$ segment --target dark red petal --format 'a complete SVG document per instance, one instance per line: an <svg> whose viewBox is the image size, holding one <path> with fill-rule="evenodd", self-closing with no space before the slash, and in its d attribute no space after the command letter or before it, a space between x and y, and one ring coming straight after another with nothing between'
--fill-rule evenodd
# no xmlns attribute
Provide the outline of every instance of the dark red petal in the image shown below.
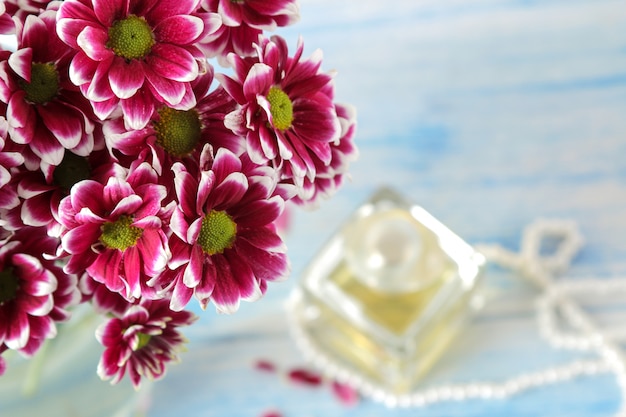
<svg viewBox="0 0 626 417"><path fill-rule="evenodd" d="M294 368L288 372L288 376L289 380L297 384L298 384L316 387L321 385L323 381L322 376L318 373L308 369L302 368Z"/></svg>

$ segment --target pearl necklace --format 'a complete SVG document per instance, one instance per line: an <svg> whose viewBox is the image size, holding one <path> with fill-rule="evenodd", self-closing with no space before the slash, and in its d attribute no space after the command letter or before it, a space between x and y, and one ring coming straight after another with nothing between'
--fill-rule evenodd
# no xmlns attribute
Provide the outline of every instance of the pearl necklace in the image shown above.
<svg viewBox="0 0 626 417"><path fill-rule="evenodd" d="M504 399L528 390L581 377L613 372L620 390L622 399L626 399L626 361L622 350L617 343L620 336L619 332L600 329L589 316L571 296L579 294L613 294L617 292L626 292L626 279L591 279L570 281L564 280L555 281L553 277L566 271L584 242L574 222L556 220L537 220L524 230L519 254L497 245L479 245L475 248L484 255L489 262L511 270L535 285L542 292L536 304L537 321L540 333L554 348L597 353L598 359L575 360L569 363L519 375L497 382L475 382L464 384L452 384L429 388L403 395L391 395L382 387L373 385L334 363L317 349L295 320L290 319L290 328L296 342L308 358L322 369L339 380L351 385L364 395L392 407L407 407L424 406L445 401L462 401L472 399ZM541 255L541 245L544 239L555 238L560 242L555 252L549 256ZM558 310L561 314L561 319L572 331L565 333L559 329ZM616 416L626 416L626 404L622 405ZM293 308L294 300L288 300L287 308Z"/></svg>

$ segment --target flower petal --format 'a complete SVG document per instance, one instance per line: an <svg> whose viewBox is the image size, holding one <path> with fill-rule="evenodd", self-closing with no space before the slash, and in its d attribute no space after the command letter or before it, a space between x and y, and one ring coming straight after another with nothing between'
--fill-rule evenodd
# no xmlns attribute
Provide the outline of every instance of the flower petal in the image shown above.
<svg viewBox="0 0 626 417"><path fill-rule="evenodd" d="M89 58L95 61L101 61L112 58L114 55L113 51L105 47L109 37L107 32L101 28L97 28L92 26L88 26L78 35L77 42L78 45Z"/></svg>
<svg viewBox="0 0 626 417"><path fill-rule="evenodd" d="M155 97L159 98L173 106L181 102L185 95L185 86L181 83L165 78L156 73L151 67L144 67L145 76L149 83L149 85L154 91Z"/></svg>
<svg viewBox="0 0 626 417"><path fill-rule="evenodd" d="M32 48L24 48L16 51L11 54L8 59L8 63L11 69L20 77L30 83L31 79L32 60L33 52ZM36 19L28 19L31 20L38 20Z"/></svg>
<svg viewBox="0 0 626 417"><path fill-rule="evenodd" d="M190 261L186 268L183 276L183 280L184 284L191 288L193 288L198 285L202 278L203 272L203 263L204 255L201 248L197 245L194 245L191 252Z"/></svg>
<svg viewBox="0 0 626 417"><path fill-rule="evenodd" d="M65 198L70 198L71 206L77 211L84 207L88 207L94 213L102 213L105 211L102 199L97 196L103 196L104 186L96 181L92 180L83 180L74 185L71 190L70 196Z"/></svg>
<svg viewBox="0 0 626 417"><path fill-rule="evenodd" d="M174 287L171 297L170 304L170 308L174 311L182 311L186 307L190 300L193 294L193 290L188 287L182 283L182 280L178 280L177 284Z"/></svg>
<svg viewBox="0 0 626 417"><path fill-rule="evenodd" d="M199 17L187 15L173 15L161 20L153 29L155 39L160 42L175 44L193 44L204 31L204 22Z"/></svg>
<svg viewBox="0 0 626 417"><path fill-rule="evenodd" d="M147 62L157 75L170 80L181 82L189 82L194 80L198 77L199 71L198 63L190 52L183 48L175 45L167 44L155 44L152 48L150 55L146 59Z"/></svg>
<svg viewBox="0 0 626 417"><path fill-rule="evenodd" d="M93 77L89 83L87 89L84 93L88 99L96 102L105 101L115 96L111 88L108 75L110 66L111 66L115 58L111 58L103 61L100 61L94 74Z"/></svg>
<svg viewBox="0 0 626 417"><path fill-rule="evenodd" d="M144 273L149 276L153 276L156 275L164 270L168 262L171 255L167 249L165 236L161 230L144 230L138 246L143 261L144 269Z"/></svg>
<svg viewBox="0 0 626 417"><path fill-rule="evenodd" d="M257 279L272 281L280 280L284 279L288 276L290 268L286 254L282 253L275 253L262 250L252 245L245 239L239 236L235 244L236 248L242 258L247 259Z"/></svg>
<svg viewBox="0 0 626 417"><path fill-rule="evenodd" d="M70 230L62 236L62 245L64 250L71 254L80 254L91 250L91 245L99 239L101 233L100 230L100 225L92 223L86 223Z"/></svg>
<svg viewBox="0 0 626 417"><path fill-rule="evenodd" d="M248 101L256 100L256 96L259 94L265 96L269 90L273 83L274 71L270 66L262 63L257 63L252 66L243 84L243 92Z"/></svg>
<svg viewBox="0 0 626 417"><path fill-rule="evenodd" d="M147 125L154 110L154 104L155 102L153 96L148 91L139 90L131 97L120 101L122 110L125 118L124 121L127 128L138 130L142 129Z"/></svg>
<svg viewBox="0 0 626 417"><path fill-rule="evenodd" d="M95 15L100 23L105 27L109 27L117 20L121 19L125 14L128 0L93 0L93 8Z"/></svg>
<svg viewBox="0 0 626 417"><path fill-rule="evenodd" d="M142 204L142 200L140 196L134 194L122 198L116 205L114 209L112 210L111 215L112 218L116 218L123 215L128 215L132 216L135 212Z"/></svg>
<svg viewBox="0 0 626 417"><path fill-rule="evenodd" d="M235 313L238 310L240 302L240 284L237 280L232 271L230 265L223 256L212 256L216 266L217 275L216 279L215 286L211 295L212 300L216 305L217 312L229 314ZM247 286L243 285L244 289Z"/></svg>
<svg viewBox="0 0 626 417"><path fill-rule="evenodd" d="M4 341L5 345L11 349L18 349L22 348L26 345L30 335L30 329L27 315L22 312L17 312L8 323L8 330Z"/></svg>
<svg viewBox="0 0 626 417"><path fill-rule="evenodd" d="M91 82L95 73L98 68L98 62L93 60L87 56L84 52L80 51L73 58L69 68L69 77L72 83L78 86Z"/></svg>
<svg viewBox="0 0 626 417"><path fill-rule="evenodd" d="M245 209L238 213L237 220L237 225L245 226L266 225L275 221L280 215L284 209L284 200L276 195L268 200L258 200L246 204Z"/></svg>
<svg viewBox="0 0 626 417"><path fill-rule="evenodd" d="M59 102L52 101L43 106L38 106L38 112L41 117L44 124L59 141L64 148L71 149L78 145L84 133L84 115L80 112L71 107L59 103Z"/></svg>
<svg viewBox="0 0 626 417"><path fill-rule="evenodd" d="M137 60L133 60L127 61L120 58L115 58L109 72L110 85L113 92L116 96L122 99L127 99L133 96L137 91L143 85L145 77L142 63Z"/></svg>
<svg viewBox="0 0 626 417"><path fill-rule="evenodd" d="M217 186L211 196L211 206L217 210L222 210L227 208L240 201L248 189L248 179L242 172L233 172L223 181Z"/></svg>

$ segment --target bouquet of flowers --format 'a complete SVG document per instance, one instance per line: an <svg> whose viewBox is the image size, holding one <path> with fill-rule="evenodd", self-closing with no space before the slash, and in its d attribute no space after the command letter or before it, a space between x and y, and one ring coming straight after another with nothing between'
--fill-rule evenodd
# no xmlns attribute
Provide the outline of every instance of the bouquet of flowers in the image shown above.
<svg viewBox="0 0 626 417"><path fill-rule="evenodd" d="M284 279L290 270L285 246L277 231L277 222L288 202L312 207L335 192L347 175L348 164L356 157L354 108L334 102L333 74L321 71L321 51L304 58L302 39L291 54L286 41L277 35L266 37L267 32L299 21L298 0L5 0L0 3L0 32L14 42L0 51L0 375L8 366L1 353L11 349L31 358L47 339L56 337L56 323L70 319L72 307L87 302L106 318L95 334L103 349L97 374L115 384L127 374L136 388L144 377L162 377L167 363L176 358L185 339L179 329L193 323L196 317L186 309L190 303L213 304L219 312L235 313L241 300L255 301L265 293L269 282Z"/></svg>

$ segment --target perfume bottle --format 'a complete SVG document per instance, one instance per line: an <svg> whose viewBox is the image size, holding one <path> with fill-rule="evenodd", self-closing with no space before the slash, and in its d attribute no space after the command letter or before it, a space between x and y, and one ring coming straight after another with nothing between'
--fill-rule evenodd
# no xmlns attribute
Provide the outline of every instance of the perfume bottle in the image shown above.
<svg viewBox="0 0 626 417"><path fill-rule="evenodd" d="M326 372L353 385L362 391L391 403L417 389L420 381L445 350L472 309L472 299L485 263L485 258L422 208L406 200L395 191L385 188L379 190L359 208L312 260L289 300L290 320L294 337L305 353Z"/></svg>

